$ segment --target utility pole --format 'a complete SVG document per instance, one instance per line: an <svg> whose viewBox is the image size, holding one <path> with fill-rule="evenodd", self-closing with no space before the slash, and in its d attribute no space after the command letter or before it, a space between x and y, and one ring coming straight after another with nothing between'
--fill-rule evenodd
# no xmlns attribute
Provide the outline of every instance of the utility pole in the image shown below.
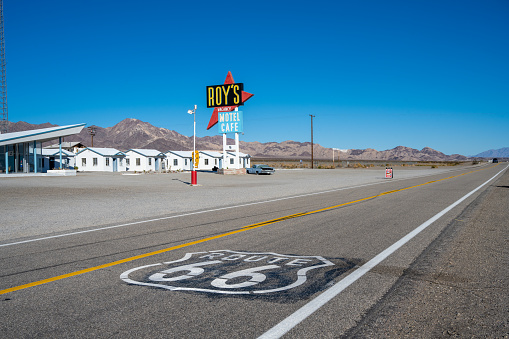
<svg viewBox="0 0 509 339"><path fill-rule="evenodd" d="M91 147L94 147L93 142L93 138L96 133L95 127L90 126L89 128L88 126L88 131L91 136Z"/></svg>
<svg viewBox="0 0 509 339"><path fill-rule="evenodd" d="M335 159L333 158L335 158L334 155L334 151L338 151L338 164L340 159L339 151L340 153L340 149L336 148L332 148L332 152L333 156L332 155L333 163L333 167L335 167L334 164Z"/></svg>
<svg viewBox="0 0 509 339"><path fill-rule="evenodd" d="M314 166L314 155L313 148L314 150L313 141L313 117L315 117L314 115L310 114L311 120L311 167L313 170Z"/></svg>

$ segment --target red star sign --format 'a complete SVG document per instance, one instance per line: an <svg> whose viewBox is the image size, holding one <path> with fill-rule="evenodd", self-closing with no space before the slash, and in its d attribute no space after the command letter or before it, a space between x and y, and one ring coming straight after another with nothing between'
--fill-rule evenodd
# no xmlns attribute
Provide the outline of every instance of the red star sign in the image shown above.
<svg viewBox="0 0 509 339"><path fill-rule="evenodd" d="M236 110L234 109L238 107L238 105L236 106L232 106L218 107L214 108L214 110L210 119L207 129L208 130L214 126L218 123L218 112L230 112ZM233 84L235 83L232 75L230 71L229 71L225 80L224 84ZM243 103L252 97L254 94L249 93L244 91L242 91L242 101Z"/></svg>

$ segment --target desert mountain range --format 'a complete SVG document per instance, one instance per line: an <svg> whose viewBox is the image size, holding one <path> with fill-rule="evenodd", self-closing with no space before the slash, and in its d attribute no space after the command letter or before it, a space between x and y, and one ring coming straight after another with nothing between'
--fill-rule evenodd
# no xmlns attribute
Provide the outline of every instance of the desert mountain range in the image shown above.
<svg viewBox="0 0 509 339"><path fill-rule="evenodd" d="M111 127L106 128L95 126L94 147L110 147L125 151L132 148L156 149L163 152L170 150L177 150L184 151L193 149L193 138L182 135L175 131L157 127L143 121L128 118L123 120ZM388 160L411 161L466 161L467 157L458 154L448 155L427 147L420 150L399 146L389 150L379 151L372 149L353 149L342 151L339 157L343 160ZM258 142L248 142L240 141L240 150L254 157L265 158L282 158L307 159L311 157L310 142L301 142L291 141L262 143ZM222 136L217 136L196 137L197 150L222 150ZM9 131L13 132L58 126L48 123L36 125L21 121L15 123L9 122ZM314 143L314 159L331 159L333 150ZM77 141L87 146L91 146L91 138L86 128L80 134L64 138L66 141ZM234 144L234 140L229 140L228 144Z"/></svg>

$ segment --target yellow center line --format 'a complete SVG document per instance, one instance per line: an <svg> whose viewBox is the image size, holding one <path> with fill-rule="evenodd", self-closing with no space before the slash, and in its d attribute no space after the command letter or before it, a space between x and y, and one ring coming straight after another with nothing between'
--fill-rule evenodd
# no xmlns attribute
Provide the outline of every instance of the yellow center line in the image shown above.
<svg viewBox="0 0 509 339"><path fill-rule="evenodd" d="M450 179L487 169L491 167L481 169L424 183L417 185L385 192L369 197L356 200L308 212L298 213L270 220L246 226L236 230L209 237L186 243L155 251L142 254L85 269L29 283L5 289L0 291L0 295L52 282L110 267L140 259L179 249L202 243L243 232L260 227L291 219L326 211L368 200L406 190Z"/></svg>

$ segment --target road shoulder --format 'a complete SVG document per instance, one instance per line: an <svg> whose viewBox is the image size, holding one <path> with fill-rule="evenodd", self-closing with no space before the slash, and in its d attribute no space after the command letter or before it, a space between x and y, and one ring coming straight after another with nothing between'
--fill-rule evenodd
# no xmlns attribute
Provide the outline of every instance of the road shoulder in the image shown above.
<svg viewBox="0 0 509 339"><path fill-rule="evenodd" d="M480 337L503 338L509 337L508 311L509 299L509 284L507 278L509 274L509 254L507 221L509 217L509 172L505 172L501 178L497 180L461 213L404 273L395 285L365 316L360 322L344 336L349 337L420 337L424 338L439 337Z"/></svg>

